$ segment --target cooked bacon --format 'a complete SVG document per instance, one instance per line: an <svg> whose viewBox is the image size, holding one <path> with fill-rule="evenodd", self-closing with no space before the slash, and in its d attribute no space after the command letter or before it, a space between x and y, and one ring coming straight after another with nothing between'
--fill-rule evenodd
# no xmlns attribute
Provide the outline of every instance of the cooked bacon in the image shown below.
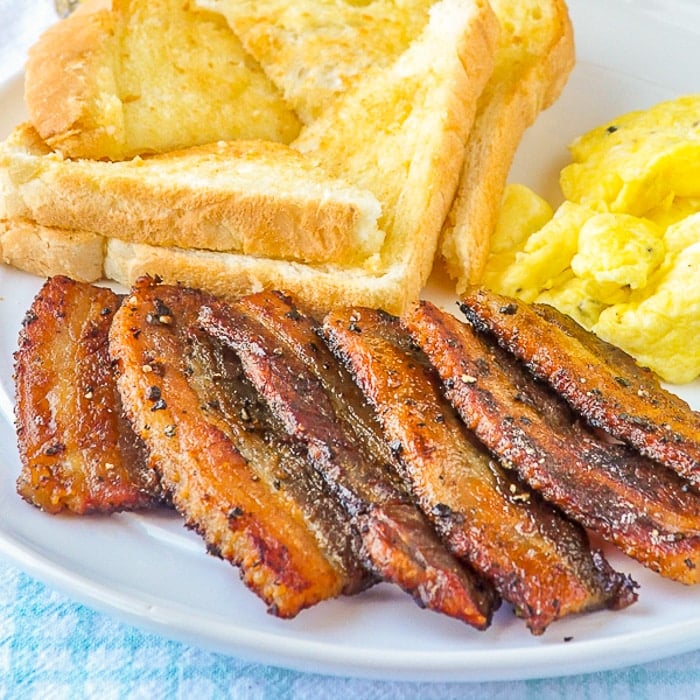
<svg viewBox="0 0 700 700"><path fill-rule="evenodd" d="M242 580L268 605L269 612L287 618L322 600L363 588L370 580L352 553L352 536L344 511L337 506L313 471L281 441L275 439L262 407L243 384L237 359L196 328L198 308L210 298L194 290L157 284L144 278L138 282L117 313L110 334L110 349L120 368L118 384L129 417L149 447L155 466L188 524L203 536L210 551L240 567Z"/></svg>
<svg viewBox="0 0 700 700"><path fill-rule="evenodd" d="M574 519L602 536L645 565L665 576L687 583L700 582L700 499L677 474L622 445L606 442L579 422L564 401L543 385L535 383L522 365L500 348L487 342L469 326L426 301L415 307L406 317L406 324L413 338L425 351L444 383L446 394L468 426L505 466L513 468L532 487Z"/></svg>
<svg viewBox="0 0 700 700"><path fill-rule="evenodd" d="M362 590L376 581L359 559L360 543L358 534L354 529L346 512L329 492L320 476L297 451L274 420L266 405L244 375L238 358L234 353L207 334L199 326L193 325L186 329L187 346L184 350L190 382L201 398L204 410L221 413L234 437L235 445L254 471L285 499L294 513L300 509L307 526L313 533L320 548L344 577L342 593L349 595Z"/></svg>
<svg viewBox="0 0 700 700"><path fill-rule="evenodd" d="M291 435L305 448L310 459L352 516L362 537L365 554L380 579L398 584L420 604L458 618L478 628L484 628L489 624L495 601L494 592L448 552L427 520L415 505L396 471L390 453L378 455L363 429L357 428L356 417L348 417L348 407L362 404L360 393L313 330L313 320L290 302L274 294L262 293L241 303L215 303L203 308L200 319L206 329L237 352L247 376ZM279 303L288 305L288 311L272 325L278 330L280 322L298 326L274 333L250 314L252 307L277 307ZM336 381L331 375L339 373L344 377L343 396L325 389ZM306 344L306 352L294 352L301 345Z"/></svg>
<svg viewBox="0 0 700 700"><path fill-rule="evenodd" d="M374 406L388 441L400 447L401 460L417 501L454 552L467 561L494 585L503 598L512 604L534 634L541 634L551 622L569 614L605 607L620 608L635 600L632 581L614 571L600 553L591 553L585 531L543 501L525 485L501 468L469 433L441 392L440 382L425 356L412 342L395 317L369 309L347 309L328 314L323 327L330 346L341 359Z"/></svg>
<svg viewBox="0 0 700 700"><path fill-rule="evenodd" d="M239 300L241 307L251 314L273 334L282 340L292 353L300 357L308 369L313 373L333 402L336 412L352 425L353 430L359 432L376 461L399 466L397 461L383 435L374 411L346 371L331 357L319 335L319 325L308 309L301 310L291 297L275 291L246 296Z"/></svg>
<svg viewBox="0 0 700 700"><path fill-rule="evenodd" d="M700 413L693 411L684 401L661 386L656 376L648 369L639 367L629 355L585 330L569 317L546 305L529 305L517 300L501 296L484 289L474 289L463 298L460 305L468 320L476 327L494 335L503 346L522 360L536 376L546 381L594 426L631 445L647 456L664 464L696 484L700 484Z"/></svg>
<svg viewBox="0 0 700 700"><path fill-rule="evenodd" d="M110 290L56 276L47 280L35 298L25 317L15 357L16 424L22 469L17 482L17 490L25 500L52 514L66 510L78 513L109 512L153 506L163 497L156 474L148 467L145 447L135 434L124 416L108 351L108 330L121 298Z"/></svg>

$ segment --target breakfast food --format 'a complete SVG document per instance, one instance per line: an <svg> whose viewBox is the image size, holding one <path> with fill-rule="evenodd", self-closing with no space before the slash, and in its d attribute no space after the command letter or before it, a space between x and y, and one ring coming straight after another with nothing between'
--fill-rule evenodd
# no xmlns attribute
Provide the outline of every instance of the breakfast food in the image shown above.
<svg viewBox="0 0 700 700"><path fill-rule="evenodd" d="M117 383L126 413L148 448L152 465L186 523L202 535L209 550L239 567L243 581L280 617L292 617L304 608L331 597L363 587L369 578L355 560L347 516L315 480L306 463L279 440L269 441L273 433L245 386L239 383L240 370L237 360L215 345L195 327L199 308L209 300L203 293L178 287L158 286L145 279L131 291L116 314L109 331L110 354L118 364ZM322 506L323 518L310 519L310 513Z"/></svg>
<svg viewBox="0 0 700 700"><path fill-rule="evenodd" d="M510 466L522 479L568 515L653 570L687 584L700 582L700 499L685 480L671 470L610 439L609 435L596 433L579 420L580 413L572 413L562 398L535 383L522 365L468 325L439 310L427 300L415 306L405 320L413 339L421 346L440 375L448 397L468 427L502 463ZM573 381L590 386L597 393L596 380L605 367L605 359L591 355L583 372L576 375ZM518 305L501 298L500 317L518 316ZM563 341L554 337L551 345L560 349ZM534 344L541 348L543 335L538 333ZM564 381L556 387L568 396ZM626 414L629 402L617 409Z"/></svg>
<svg viewBox="0 0 700 700"><path fill-rule="evenodd" d="M443 225L440 248L448 273L455 279L458 293L463 292L469 284L480 280L490 248L490 238L496 224L501 199L514 155L525 131L534 121L539 113L555 101L566 83L574 62L574 36L564 0L518 0L492 0L491 4L499 20L501 30L494 71L480 98L475 122L467 141L460 179L455 199Z"/></svg>
<svg viewBox="0 0 700 700"><path fill-rule="evenodd" d="M700 106L700 94L682 96L656 104L645 110L639 110L619 116L577 138L570 147L572 162L563 169L560 180L565 199L614 212L621 212L640 217L677 206L680 200L700 198L700 128L697 117Z"/></svg>
<svg viewBox="0 0 700 700"><path fill-rule="evenodd" d="M219 15L197 9L193 3L176 0L114 0L107 4L91 0L69 17L51 26L30 50L26 66L25 99L30 120L47 144L67 157L121 160L145 153L159 153L225 139L260 139L289 142L297 135L300 121Z"/></svg>
<svg viewBox="0 0 700 700"><path fill-rule="evenodd" d="M443 227L441 249L448 271L457 280L458 292L481 274L489 248L489 237L496 220L500 199L513 156L524 132L540 112L555 101L566 82L574 62L573 30L563 0L533 1L493 0L490 4L499 21L499 39L495 69L479 101L478 114L466 146L459 188ZM396 3L379 0L369 3L309 0L292 6L283 1L243 2L236 0L199 0L199 5L221 12L307 125L320 117L327 103L343 92L368 70L387 65L418 34L430 3L424 0Z"/></svg>
<svg viewBox="0 0 700 700"><path fill-rule="evenodd" d="M327 308L345 303L360 303L400 313L409 300L417 298L429 275L437 247L440 228L452 200L478 98L492 70L498 24L488 4L482 0L442 0L431 7L428 23L407 49L386 66L370 72L339 96L317 120L305 127L292 145L332 177L340 178L354 187L372 192L382 208L378 227L385 237L378 253L352 266L334 261L311 263L202 248L166 246L108 238L105 245L104 275L128 286L142 274L158 274L166 281L186 284L231 297L262 288L283 288L292 291L314 307ZM4 260L16 263L15 250L3 245ZM26 226L28 219L9 217L0 212L7 222ZM53 227L57 240L74 230Z"/></svg>
<svg viewBox="0 0 700 700"><path fill-rule="evenodd" d="M124 415L108 350L108 330L122 299L108 289L82 284L63 277L53 277L44 284L26 314L15 356L16 422L20 457L23 467L17 482L18 493L26 500L51 513L68 510L79 514L151 507L164 498L157 478L148 466L145 446L136 435Z"/></svg>
<svg viewBox="0 0 700 700"><path fill-rule="evenodd" d="M500 343L524 362L535 375L547 382L595 427L602 428L615 437L633 446L644 454L674 470L694 484L700 483L700 413L691 410L683 400L661 387L657 377L648 369L639 367L629 355L587 332L569 317L546 305L528 305L482 289L471 292L462 299L461 307L473 325L496 335ZM549 338L546 348L541 345L542 336ZM595 376L591 376L590 366L596 366Z"/></svg>
<svg viewBox="0 0 700 700"><path fill-rule="evenodd" d="M167 281L181 280L225 296L240 293L251 279L266 287L288 289L316 308L327 308L344 303L361 303L398 312L423 288L431 269L440 227L453 193L477 98L491 70L491 56L497 28L491 10L485 3L445 0L432 6L430 20L417 40L387 68L371 73L340 96L316 121L304 128L293 146L316 161L331 175L374 193L382 206L379 227L386 235L374 268L326 266L291 266L285 261L185 251L108 242L106 268L109 274L122 282L130 282L140 274L156 271Z"/></svg>
<svg viewBox="0 0 700 700"><path fill-rule="evenodd" d="M3 203L0 195L0 261L43 278L59 274L78 281L91 282L102 279L104 272L105 238L98 234L83 230L59 231L54 227L42 226L33 221L20 218L7 219L2 217Z"/></svg>
<svg viewBox="0 0 700 700"><path fill-rule="evenodd" d="M277 277L267 276L267 267L265 274L257 275L254 274L246 278L236 266L239 264L238 257L251 258L250 254L245 254L237 253L229 258L228 251L218 251L211 255L209 251L201 249L199 251L183 250L180 251L166 248L162 250L152 245L149 247L137 243L133 244L123 239L116 238L109 241L102 239L102 243L107 251L112 251L107 253L107 259L118 260L120 255L122 256L123 264L127 264L128 256L135 250L138 256L144 255L143 260L137 260L137 264L145 264L149 267L141 268L153 271L158 271L160 265L163 264L163 269L167 269L169 263L167 259L171 254L173 255L182 253L182 257L177 259L181 261L201 259L202 263L200 279L202 280L202 284L211 285L213 279L215 284L230 297L234 297L238 294L248 291L252 288L269 286L273 284L273 279L280 280L273 285L290 288L286 282L287 278L299 275L303 278L304 272L307 266L291 265L279 266L285 272ZM521 614L525 611L524 616L527 624L538 631L546 626L550 620L555 619L560 614L558 610L554 610L558 604L553 595L549 600L543 596L541 600L537 598L537 594L533 593L532 597L528 598L525 597L518 599L514 593L508 589L507 584L503 584L500 591L507 601L511 603ZM440 497L433 501L425 500L421 504L426 513L426 518L432 518L432 522L437 526L444 527L444 529L439 531L441 535L446 541L451 532L453 534L457 533L452 541L447 543L451 546L453 554L455 551L454 547L458 544L463 544L463 542L457 542L457 536L459 533L459 528L463 523L458 522L459 516L445 496L450 495L443 492L440 493ZM621 606L632 601L634 597L632 584L621 575L611 575L609 581L615 581L621 584L617 593L609 592L612 594L607 599L604 594L599 597L592 595L585 603L581 605L581 610L588 606L585 604L589 602L596 604L589 607L596 607L597 604L614 606L613 601ZM549 582L548 577L556 578L560 572L559 569L547 570L543 567L534 578L529 574L516 582L512 586L520 586L527 591L541 591ZM206 338L201 333L201 329L198 329L196 334L197 338L197 343L195 346L198 352L204 352L204 355L197 354L193 361L192 355L187 358L193 362L189 365L195 369L194 376L200 377L200 370L206 372L208 367L217 364L214 362L210 362L208 357L219 357L216 353L208 354L202 348L209 347L205 342ZM506 479L503 483L508 493L514 497L524 498L527 494L528 504L522 503L517 507L521 507L523 511L538 499L536 494L516 479ZM278 600L282 601L282 614L294 614L294 611L307 604L311 604L316 598L310 596L301 602L301 596L290 605L288 600L282 593L282 597L266 598L268 604L272 610L277 604ZM190 524L200 519L204 520L205 524L202 529L207 528L211 525L215 532L218 526L216 523L207 521L209 514L208 510L212 500L216 509L219 503L224 500L226 494L219 494L212 490L215 497L211 499L209 506L205 509L197 510L195 513L197 520L190 520ZM484 555L483 565L485 570L491 567L494 570L501 562L496 557L492 550L488 556ZM307 522L312 523L319 521L321 526L323 526L323 514L320 508L313 514L309 514ZM319 601L326 595L325 591L332 595L331 591L336 589L332 587L323 588L320 583L316 590L316 596ZM282 479L282 486L285 490L296 477L296 472L293 477L290 471L283 471L284 476L289 478ZM592 557L586 550L582 556L584 561L589 562L592 560L594 564L598 564L602 561L597 559L595 553ZM572 536L578 545L578 537L576 533L581 531L581 528L577 526L572 526L570 530L568 528L564 528L566 532L574 533ZM238 414L239 419L242 411L247 414L247 407L244 403L243 409L239 410L239 404L234 404L233 408L228 412ZM193 512L187 510L187 494L183 494L182 501L185 505L181 507L181 512L188 518L188 512ZM398 430L406 430L402 434L408 436L412 434L409 432L417 426L410 424L406 426L399 426ZM662 568L663 573L669 576L669 570L674 577L678 576L678 571L671 571L671 567L666 563ZM566 599L572 604L561 612L562 614L577 610L576 604L580 599L571 603L570 599ZM267 440L274 440L274 436L278 434L273 430L265 429L264 435ZM319 297L311 297L317 305L326 305L328 299ZM383 544L379 537L379 525L386 526L386 522L374 521L378 528L376 535L378 544ZM246 300L240 303L245 306L247 310L259 303ZM26 230L30 231L34 230L31 221L26 220L22 222L27 227ZM674 566L683 574L683 565L678 558ZM207 400L211 402L219 400L215 393L211 395L206 395ZM218 254L222 252L227 252L226 264L221 264L218 262L224 258ZM361 568L366 566L366 562L361 562L359 556L354 563ZM692 512L693 507L692 498L688 495L688 500L686 504ZM529 605L528 600L534 603L532 611L528 610L523 606ZM517 484L518 489L514 494L510 488L514 482ZM466 548L459 551L460 556L467 557L467 552ZM448 515L442 505L450 505L451 512ZM220 529L224 533L224 537L228 535L225 528L230 525L227 523ZM659 533L659 537L669 537L667 530ZM187 263L183 262L181 270L186 272L188 268ZM172 278L181 280L183 272L177 272L178 276ZM216 372L209 372L213 384ZM214 543L216 536L209 535L208 540ZM435 446L436 450L443 445L438 440ZM16 218L14 221L17 228L19 227L20 219ZM134 275L122 277L126 281L132 279ZM155 249L154 257L148 257L151 253L151 249ZM314 286L313 280L309 280L309 288ZM269 592L270 588L264 588L264 596ZM523 538L523 546L527 547L527 540ZM268 420L269 416L264 413L265 408L260 409ZM340 587L343 591L347 590L344 583ZM354 541L351 533L347 541ZM591 622L595 627L597 620L594 618ZM63 232L59 231L57 238L60 239ZM151 415L145 412L147 408L142 408L145 415L149 416ZM216 547L212 545L211 550L216 553ZM51 235L49 230L47 240L51 240ZM604 561L600 567L599 571L604 569ZM584 589L583 594L584 599L588 591ZM73 235L74 231L70 230L66 234ZM291 254L285 252L283 257L287 257ZM224 554L228 554L230 550L224 549ZM549 506L545 505L543 509L550 510ZM468 498L470 494L466 493L463 498ZM163 260L159 262L158 256L162 256ZM392 324L396 323L396 319L391 319ZM307 155L313 155L313 151L309 151ZM423 468L429 469L430 463ZM90 236L90 232L85 232L86 236ZM208 263L211 263L211 267L207 269ZM255 403L256 408L262 404ZM8 226L12 231L12 223ZM242 284L238 284L238 280L242 280ZM305 344L301 341L297 346ZM207 488L207 496L211 492ZM389 544L397 544L393 540ZM187 248L191 247L188 240ZM313 354L311 349L306 351ZM448 532L447 527L453 528ZM562 521L567 522L566 519L562 518ZM382 550L380 554L385 552L387 550ZM367 577L374 580L371 575ZM212 400L212 395L217 397ZM417 471L418 476L422 476L422 471L419 475ZM662 550L656 549L655 553ZM652 557L657 555L652 552ZM368 581L361 577L360 580ZM36 229L41 228L37 224ZM115 253L115 251L121 251L121 253ZM162 314L167 318L168 314ZM310 482L316 485L316 481ZM585 620L584 625L589 624ZM380 304L384 306L383 300ZM602 576L604 582L606 577ZM416 242L412 238L411 242ZM194 251L194 255L189 255ZM332 270L337 274L337 270ZM358 324L361 328L363 324ZM684 482L682 486L687 486ZM688 539L692 540L694 538L690 537ZM355 549L354 544L351 549ZM221 501L218 499L221 495ZM238 518L234 519L238 522ZM533 539L537 542L537 538ZM600 592L596 590L596 594ZM634 516L629 515L630 518ZM275 549L276 552L280 550ZM320 594L317 592L321 590Z"/></svg>
<svg viewBox="0 0 700 700"><path fill-rule="evenodd" d="M453 616L483 630L489 625L496 600L494 592L456 559L442 543L402 481L386 443L362 439L372 430L358 419L358 412L351 408L362 403L362 396L348 377L342 396L326 390L329 374L338 372L337 363L313 332L312 319L297 306L279 319L291 327L285 335L313 335L315 359L310 362L307 354L297 355L281 334L273 332L248 311L252 306L275 304L274 297L268 301L264 296L260 301L254 297L240 304L236 302L205 305L198 316L204 328L239 355L244 373L289 436L303 447L309 460L350 515L358 533L370 568L384 580L396 583L422 606Z"/></svg>
<svg viewBox="0 0 700 700"><path fill-rule="evenodd" d="M578 138L571 147L573 161L561 171L560 181L566 200L554 211L535 194L521 186L507 190L493 239L493 247L480 283L506 295L549 304L570 316L603 339L620 347L670 383L687 383L700 375L700 350L695 340L700 332L700 287L696 281L700 263L700 180L697 163L698 144L697 119L700 97L687 95L612 119ZM522 211L540 212L530 223L523 223Z"/></svg>
<svg viewBox="0 0 700 700"><path fill-rule="evenodd" d="M303 0L293 3L286 0L196 0L197 6L221 13L225 17L245 48L259 63L304 123L314 122L332 101L367 73L390 65L422 31L428 20L428 11L436 0L421 0L354 2L343 0Z"/></svg>
<svg viewBox="0 0 700 700"><path fill-rule="evenodd" d="M265 141L228 141L119 162L68 159L47 147L30 124L19 125L0 147L0 190L3 196L5 220L32 221L45 229L51 227L68 231L88 231L99 236L155 245L234 252L252 256L313 263L332 262L340 268L355 265L361 267L379 253L384 236L376 224L382 208L372 193L327 176L315 161L282 144ZM87 278L87 268L80 277Z"/></svg>
<svg viewBox="0 0 700 700"><path fill-rule="evenodd" d="M431 8L430 20L423 33L393 64L368 76L337 98L319 118L303 129L294 146L304 153L318 159L329 172L375 193L383 207L380 226L386 233L381 262L382 276L402 280L401 296L389 305L376 298L372 306L401 311L411 299L417 298L431 271L441 225L449 208L463 158L464 145L473 121L477 98L490 73L497 24L488 4L478 2L468 9L437 4ZM369 134L357 130L368 115L376 115ZM344 297L344 303L358 303L352 297Z"/></svg>
<svg viewBox="0 0 700 700"><path fill-rule="evenodd" d="M611 568L601 552L592 550L582 529L541 501L538 496L480 453L478 472L466 481L485 484L478 497L465 493L458 496L461 505L484 495L493 508L478 515L476 502L461 512L449 492L465 485L455 471L456 484L434 484L439 502L419 493L454 444L456 432L478 452L475 436L467 437L452 408L443 401L434 371L419 365L431 382L417 382L416 391L432 393L437 429L431 433L437 461L430 463L430 448L418 462L402 448L375 411L396 411L393 395L364 394L326 344L320 323L290 296L268 291L227 302L196 290L143 278L133 287L114 314L105 314L110 358L101 359L114 375L124 413L148 450L151 474L187 525L203 535L208 551L239 566L243 580L276 616L289 617L331 596L356 593L380 580L398 584L421 605L484 629L503 594L536 635L564 615L604 608L621 609L636 601L636 582ZM398 369L413 384L417 354L393 316L367 310L402 338L386 370ZM504 535L511 544L520 540L522 549L490 544L471 527L494 533L502 512L510 512L515 531ZM40 376L23 370L37 360L35 345L17 355L16 374L38 393ZM77 299L101 300L103 289L59 279L46 283L52 288L77 290ZM375 345L364 357L354 354L355 375L373 371L386 353ZM55 407L59 422L82 421L85 405L66 402ZM336 312L350 319L349 333L356 335L372 330L355 321L362 309ZM63 323L71 327L85 318L82 307L65 306ZM401 437L423 439L419 416ZM67 340L69 358L81 342L77 337ZM682 505L692 509L698 497L690 491ZM33 309L52 314L38 299ZM508 569L508 556L523 566ZM30 473L40 465L27 463L22 467ZM329 319L325 331L341 329ZM41 418L25 411L27 421Z"/></svg>
<svg viewBox="0 0 700 700"><path fill-rule="evenodd" d="M440 382L424 356L400 324L399 319L379 311L358 307L328 313L323 324L324 338L349 371L374 408L387 440L398 452L403 475L415 498L450 548L492 584L501 597L512 605L534 635L541 633L554 621L568 615L605 607L613 608L625 606L633 597L633 589L626 577L614 571L598 553L591 552L585 531L542 500L520 480L497 464L482 445L473 438L443 395Z"/></svg>

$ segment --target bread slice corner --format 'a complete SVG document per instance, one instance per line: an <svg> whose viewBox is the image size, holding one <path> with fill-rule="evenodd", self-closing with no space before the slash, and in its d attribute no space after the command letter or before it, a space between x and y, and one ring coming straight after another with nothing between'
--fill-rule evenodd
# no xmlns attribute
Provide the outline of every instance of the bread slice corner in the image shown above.
<svg viewBox="0 0 700 700"><path fill-rule="evenodd" d="M550 106L559 96L567 81L575 62L575 49L573 29L564 0L490 0L499 22L501 30L495 70L479 101L477 116L466 146L462 170L456 196L444 223L440 244L440 253L449 274L456 282L457 293L463 293L469 285L479 281L488 257L490 237L495 227L502 197L514 156L525 132L540 112Z"/></svg>

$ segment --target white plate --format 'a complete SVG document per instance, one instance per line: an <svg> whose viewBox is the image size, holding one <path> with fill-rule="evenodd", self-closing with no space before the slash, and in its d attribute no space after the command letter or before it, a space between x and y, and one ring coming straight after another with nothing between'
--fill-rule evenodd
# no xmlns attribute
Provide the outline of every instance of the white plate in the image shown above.
<svg viewBox="0 0 700 700"><path fill-rule="evenodd" d="M532 637L504 605L490 630L481 633L455 621L421 610L389 585L381 585L353 599L326 602L286 622L265 614L262 604L242 586L234 568L204 554L202 542L170 514L128 514L111 517L70 518L45 515L21 501L13 491L19 467L12 424L12 356L21 320L41 280L0 266L0 551L32 574L89 605L152 631L251 660L315 672L404 680L498 680L553 676L613 668L700 648L700 590L672 583L640 568L619 553L609 553L614 566L632 573L641 585L639 603L619 613L601 612L553 624L543 637ZM557 200L556 174L567 158L566 144L581 132L620 113L698 88L696 68L700 59L698 36L700 25L695 5L677 3L678 13L661 11L665 3L600 0L572 0L570 7L576 29L579 63L563 96L525 137L511 179L529 184L553 201ZM0 135L4 136L23 116L20 79L0 87ZM696 408L700 407L699 382L679 391Z"/></svg>

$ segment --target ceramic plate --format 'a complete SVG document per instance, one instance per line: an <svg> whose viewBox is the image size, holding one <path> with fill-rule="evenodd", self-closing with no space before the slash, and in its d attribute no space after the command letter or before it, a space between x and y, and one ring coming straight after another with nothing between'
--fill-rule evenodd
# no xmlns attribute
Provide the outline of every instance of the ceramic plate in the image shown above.
<svg viewBox="0 0 700 700"><path fill-rule="evenodd" d="M639 603L619 613L601 612L555 623L538 639L503 605L488 632L478 632L458 622L418 608L412 601L389 585L381 585L354 598L325 602L287 622L266 615L263 604L240 584L235 568L206 555L200 538L185 530L176 516L166 513L80 518L47 516L20 500L13 485L19 468L12 422L12 356L22 318L42 280L0 266L0 551L28 572L82 602L148 630L250 660L321 673L408 680L499 680L573 674L642 662L700 647L700 589L674 584L644 570L617 552L608 552L615 567L630 572L641 585ZM567 160L566 145L581 132L628 110L649 107L657 101L699 89L696 68L700 61L698 9L690 3L632 2L604 0L580 0L569 2L577 37L578 64L562 97L525 136L510 179L529 184L555 204L558 200L557 173ZM22 118L21 77L0 87L0 132L3 137ZM696 408L700 408L700 383L677 389ZM427 295L444 295L433 286ZM678 12L664 10L671 4Z"/></svg>

